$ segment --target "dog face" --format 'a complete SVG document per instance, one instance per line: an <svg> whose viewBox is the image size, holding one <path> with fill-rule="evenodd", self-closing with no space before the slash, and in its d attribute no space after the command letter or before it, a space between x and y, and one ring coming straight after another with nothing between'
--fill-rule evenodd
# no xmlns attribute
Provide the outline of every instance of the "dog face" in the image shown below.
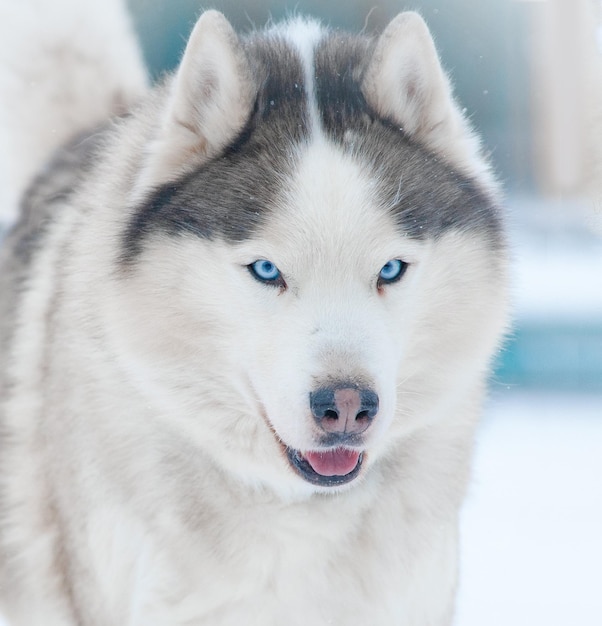
<svg viewBox="0 0 602 626"><path fill-rule="evenodd" d="M223 18L209 11L196 27L131 196L136 207L124 232L118 310L111 313L123 364L137 385L154 400L171 428L185 434L222 466L248 483L269 484L284 493L331 491L351 484L403 437L430 422L438 406L480 380L503 324L500 224L486 169L456 108L423 22L414 15L401 14L377 42L329 36L314 24L300 22L240 43Z"/></svg>
<svg viewBox="0 0 602 626"><path fill-rule="evenodd" d="M247 270L245 286L240 289L249 305L249 320L259 320L240 341L246 348L246 375L266 419L286 449L287 456L300 475L316 485L343 484L357 475L367 445L385 434L395 414L397 377L405 343L404 320L412 319L411 292L418 258L425 253L426 244L402 236L374 193L375 183L360 163L325 142L317 142L303 150L289 184L282 191L279 209L255 237L237 247L237 263ZM397 315L403 292L408 305L402 316Z"/></svg>

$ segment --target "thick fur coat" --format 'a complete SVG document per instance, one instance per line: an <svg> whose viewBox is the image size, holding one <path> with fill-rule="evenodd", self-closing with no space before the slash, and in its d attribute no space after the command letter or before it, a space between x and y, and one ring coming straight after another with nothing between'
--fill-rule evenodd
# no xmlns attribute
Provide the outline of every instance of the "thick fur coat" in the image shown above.
<svg viewBox="0 0 602 626"><path fill-rule="evenodd" d="M123 13L112 13L117 58L82 35L86 24L94 31L94 6L83 2L89 12L75 42L58 32L62 60L42 73L35 119L73 121L59 139L72 138L39 174L23 198L21 216L0 251L0 598L12 626L293 626L300 625L450 626L457 583L457 517L469 475L472 443L490 363L506 323L506 254L496 187L475 138L454 100L426 25L416 13L401 13L379 37L350 36L301 18L240 37L221 14L208 10L197 22L177 72L148 92ZM47 99L58 79L70 85L70 101ZM29 111L13 111L30 142ZM46 134L31 159L47 155ZM110 58L112 74L97 74Z"/></svg>

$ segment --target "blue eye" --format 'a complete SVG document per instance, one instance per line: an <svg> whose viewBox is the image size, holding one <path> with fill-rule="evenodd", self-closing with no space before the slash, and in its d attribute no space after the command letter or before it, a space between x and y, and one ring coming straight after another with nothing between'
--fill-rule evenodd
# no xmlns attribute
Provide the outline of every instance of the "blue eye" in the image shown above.
<svg viewBox="0 0 602 626"><path fill-rule="evenodd" d="M408 264L398 259L393 259L386 263L382 268L379 274L378 281L379 286L386 284L390 284L398 281L404 274Z"/></svg>
<svg viewBox="0 0 602 626"><path fill-rule="evenodd" d="M269 260L261 259L256 261L248 266L250 272L258 281L269 284L275 284L279 286L285 286L279 268Z"/></svg>

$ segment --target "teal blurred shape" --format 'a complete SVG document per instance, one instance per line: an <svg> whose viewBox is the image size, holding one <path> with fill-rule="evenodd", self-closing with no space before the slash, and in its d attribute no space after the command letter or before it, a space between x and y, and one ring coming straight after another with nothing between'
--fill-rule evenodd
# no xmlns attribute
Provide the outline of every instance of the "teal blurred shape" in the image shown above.
<svg viewBox="0 0 602 626"><path fill-rule="evenodd" d="M602 392L602 320L598 323L592 322L584 324L570 323L523 322L517 327L504 348L498 355L493 382L493 388L503 385L536 388L555 389L559 391Z"/></svg>

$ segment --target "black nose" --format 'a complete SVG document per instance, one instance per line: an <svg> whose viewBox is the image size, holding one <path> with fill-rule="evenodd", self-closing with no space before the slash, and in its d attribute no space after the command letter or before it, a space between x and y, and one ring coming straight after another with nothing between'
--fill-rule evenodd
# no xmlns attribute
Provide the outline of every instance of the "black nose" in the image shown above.
<svg viewBox="0 0 602 626"><path fill-rule="evenodd" d="M339 387L323 387L314 392L310 393L310 405L314 418L321 429L328 433L347 434L360 434L368 428L377 414L379 405L378 395L370 389L361 389L350 386L341 386Z"/></svg>

